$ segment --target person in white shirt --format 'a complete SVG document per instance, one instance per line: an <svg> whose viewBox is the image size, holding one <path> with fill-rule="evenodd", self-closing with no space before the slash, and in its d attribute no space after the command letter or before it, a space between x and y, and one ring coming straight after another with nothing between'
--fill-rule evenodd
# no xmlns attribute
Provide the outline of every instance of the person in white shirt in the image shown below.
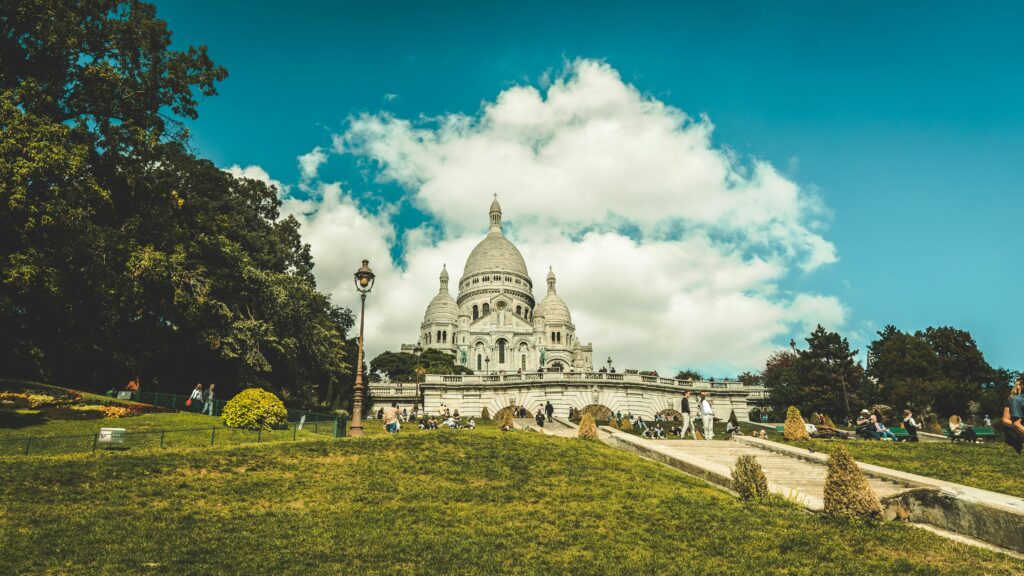
<svg viewBox="0 0 1024 576"><path fill-rule="evenodd" d="M701 392L700 395L699 411L702 418L704 430L704 436L706 440L711 440L714 436L713 426L714 420L714 414L713 407L705 392Z"/></svg>

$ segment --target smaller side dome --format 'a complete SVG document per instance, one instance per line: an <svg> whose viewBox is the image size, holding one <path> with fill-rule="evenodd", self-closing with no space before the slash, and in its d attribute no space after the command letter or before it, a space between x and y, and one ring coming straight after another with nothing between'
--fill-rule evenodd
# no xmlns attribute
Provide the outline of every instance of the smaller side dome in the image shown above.
<svg viewBox="0 0 1024 576"><path fill-rule="evenodd" d="M444 322L453 323L457 322L459 311L457 304L448 291L448 282L449 278L445 264L439 277L440 283L439 293L428 304L424 318L424 323Z"/></svg>
<svg viewBox="0 0 1024 576"><path fill-rule="evenodd" d="M543 316L547 324L571 324L572 322L570 313L566 304L557 294L555 289L556 279L553 270L549 266L549 272L547 276L548 292L547 294L537 307L536 316Z"/></svg>

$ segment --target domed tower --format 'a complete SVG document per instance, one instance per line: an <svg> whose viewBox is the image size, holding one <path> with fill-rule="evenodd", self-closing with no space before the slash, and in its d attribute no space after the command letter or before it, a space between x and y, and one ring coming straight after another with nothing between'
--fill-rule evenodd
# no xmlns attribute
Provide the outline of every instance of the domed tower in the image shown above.
<svg viewBox="0 0 1024 576"><path fill-rule="evenodd" d="M444 265L439 278L440 282L439 292L428 304L422 324L418 345L422 348L431 348L449 351L455 351L455 335L458 325L459 308L449 293L448 288L449 276Z"/></svg>
<svg viewBox="0 0 1024 576"><path fill-rule="evenodd" d="M548 368L557 371L574 369L577 365L575 350L575 328L568 307L556 291L556 277L551 267L547 276L547 293L538 306L537 311L537 317L542 318L543 340L547 348Z"/></svg>

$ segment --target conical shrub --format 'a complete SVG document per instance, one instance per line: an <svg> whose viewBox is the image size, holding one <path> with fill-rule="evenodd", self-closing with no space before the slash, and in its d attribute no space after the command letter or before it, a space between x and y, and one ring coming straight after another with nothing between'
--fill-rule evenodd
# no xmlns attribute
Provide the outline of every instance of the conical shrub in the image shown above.
<svg viewBox="0 0 1024 576"><path fill-rule="evenodd" d="M831 418L826 414L824 415L823 416L824 422L824 426L829 427L827 428L835 429L837 428L835 424Z"/></svg>
<svg viewBox="0 0 1024 576"><path fill-rule="evenodd" d="M489 411L487 407L484 407L481 412L481 419L490 419L490 415Z"/></svg>
<svg viewBox="0 0 1024 576"><path fill-rule="evenodd" d="M879 499L845 446L839 444L831 452L828 461L828 469L824 492L824 513L829 516L846 517L879 517L882 511Z"/></svg>
<svg viewBox="0 0 1024 576"><path fill-rule="evenodd" d="M741 455L737 459L731 473L732 477L732 487L743 500L747 500L763 498L768 495L768 486L765 474L753 455Z"/></svg>
<svg viewBox="0 0 1024 576"><path fill-rule="evenodd" d="M787 411L783 435L785 440L790 441L809 440L810 438L799 410L794 406L790 406Z"/></svg>
<svg viewBox="0 0 1024 576"><path fill-rule="evenodd" d="M512 416L511 411L505 410L501 415L497 424L499 428L509 427L511 429L513 425L513 420Z"/></svg>
<svg viewBox="0 0 1024 576"><path fill-rule="evenodd" d="M625 417L621 419L619 427L621 430L626 431L632 430L633 426L631 421Z"/></svg>
<svg viewBox="0 0 1024 576"><path fill-rule="evenodd" d="M609 427L613 428L614 429L619 429L618 421L614 418L612 418L609 422Z"/></svg>
<svg viewBox="0 0 1024 576"><path fill-rule="evenodd" d="M590 413L585 413L582 418L578 428L578 437L589 440L598 438L598 431L594 419Z"/></svg>

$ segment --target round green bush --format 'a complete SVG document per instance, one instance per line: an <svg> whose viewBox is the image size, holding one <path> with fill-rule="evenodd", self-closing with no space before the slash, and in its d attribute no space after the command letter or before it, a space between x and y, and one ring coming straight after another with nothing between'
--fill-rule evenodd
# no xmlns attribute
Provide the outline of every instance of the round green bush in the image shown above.
<svg viewBox="0 0 1024 576"><path fill-rule="evenodd" d="M227 427L255 430L259 429L268 430L283 424L287 421L287 411L281 399L269 391L257 388L250 388L239 393L225 404L222 413L222 420Z"/></svg>

